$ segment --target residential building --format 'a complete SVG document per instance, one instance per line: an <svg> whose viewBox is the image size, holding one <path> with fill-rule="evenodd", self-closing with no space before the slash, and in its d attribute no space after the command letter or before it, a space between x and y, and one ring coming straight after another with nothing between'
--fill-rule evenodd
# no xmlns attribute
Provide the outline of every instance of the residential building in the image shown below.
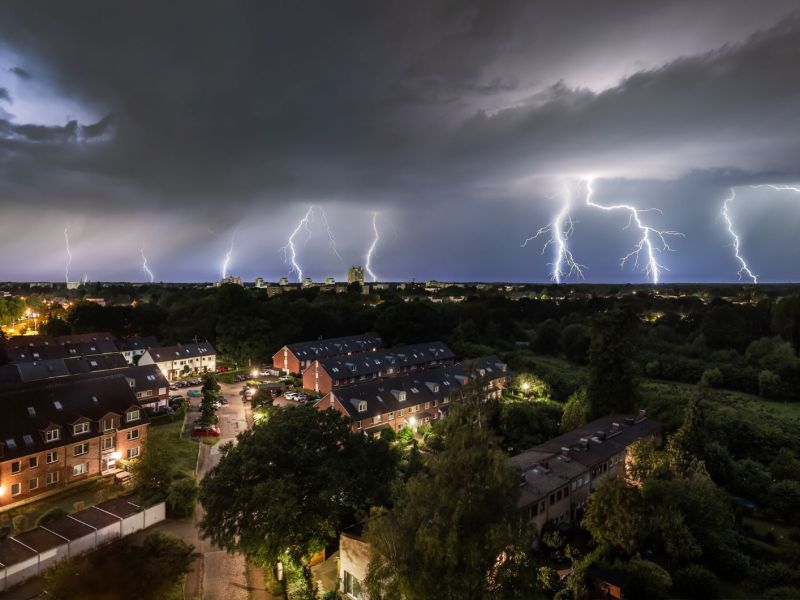
<svg viewBox="0 0 800 600"><path fill-rule="evenodd" d="M139 361L140 366L156 364L168 381L173 381L184 375L209 372L214 372L216 368L216 351L210 343L206 342L182 344L174 346L150 348L142 356Z"/></svg>
<svg viewBox="0 0 800 600"><path fill-rule="evenodd" d="M523 515L541 531L547 523L561 523L579 520L590 493L605 479L623 475L629 446L636 440L661 436L661 424L647 417L643 410L636 415L614 415L595 420L582 427L552 439L513 457L511 461L520 472L520 495L517 505Z"/></svg>
<svg viewBox="0 0 800 600"><path fill-rule="evenodd" d="M494 399L499 399L502 397L503 389L510 385L512 381L513 373L503 361L495 355L490 355L464 362L470 376L484 383L486 387L487 398Z"/></svg>
<svg viewBox="0 0 800 600"><path fill-rule="evenodd" d="M368 566L371 559L371 549L369 545L363 538L361 527L352 527L339 534L339 591L347 598L358 600L367 600L367 595L364 586Z"/></svg>
<svg viewBox="0 0 800 600"><path fill-rule="evenodd" d="M141 455L147 435L149 417L138 403L130 386L122 375L73 380L68 382L47 380L0 393L0 508L5 508L39 495L49 493L90 478L115 472L118 460L136 458Z"/></svg>
<svg viewBox="0 0 800 600"><path fill-rule="evenodd" d="M6 352L10 362L15 363L33 362L48 359L77 357L118 352L116 340L109 332L50 337L38 335L34 336L16 336L9 339L5 344Z"/></svg>
<svg viewBox="0 0 800 600"><path fill-rule="evenodd" d="M383 346L382 339L375 333L367 333L365 334L290 344L283 347L273 356L273 365L276 369L280 369L285 373L302 374L304 370L308 368L314 360L318 359L338 356L351 355L358 352L374 351Z"/></svg>
<svg viewBox="0 0 800 600"><path fill-rule="evenodd" d="M321 394L328 393L339 387L367 380L396 375L410 371L454 363L455 355L445 344L439 341L431 342L397 347L390 349L379 349L356 353L346 356L340 356L316 359L303 373L303 387Z"/></svg>
<svg viewBox="0 0 800 600"><path fill-rule="evenodd" d="M348 284L357 283L363 285L365 281L365 272L363 266L354 266L349 267L347 274L347 280Z"/></svg>
<svg viewBox="0 0 800 600"><path fill-rule="evenodd" d="M325 278L324 283L326 286L331 286L335 285L335 278L331 276L329 276Z"/></svg>
<svg viewBox="0 0 800 600"><path fill-rule="evenodd" d="M138 363L139 358L144 354L147 349L157 347L161 345L156 337L152 336L145 336L141 337L132 337L125 340L116 340L117 350L122 353L128 364L134 364Z"/></svg>
<svg viewBox="0 0 800 600"><path fill-rule="evenodd" d="M266 287L265 285L265 281L263 277L256 277L255 280L255 287L260 289Z"/></svg>
<svg viewBox="0 0 800 600"><path fill-rule="evenodd" d="M350 419L353 431L362 431L370 435L379 433L384 427L397 431L407 426L414 429L446 415L453 401L460 400L462 387L466 384L467 378L461 365L449 365L378 379L374 379L336 389L322 397L314 406L320 410L334 409Z"/></svg>

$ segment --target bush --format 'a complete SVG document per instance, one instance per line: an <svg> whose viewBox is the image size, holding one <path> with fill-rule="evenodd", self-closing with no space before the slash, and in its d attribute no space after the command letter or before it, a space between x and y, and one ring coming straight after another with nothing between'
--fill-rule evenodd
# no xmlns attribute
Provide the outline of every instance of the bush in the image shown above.
<svg viewBox="0 0 800 600"><path fill-rule="evenodd" d="M704 371L699 383L702 387L717 388L722 387L724 380L723 375L719 368L709 368Z"/></svg>
<svg viewBox="0 0 800 600"><path fill-rule="evenodd" d="M781 396L782 390L782 382L780 376L768 370L764 370L759 373L758 379L759 395L764 398L776 398Z"/></svg>
<svg viewBox="0 0 800 600"><path fill-rule="evenodd" d="M169 485L166 500L169 510L170 516L181 518L191 516L196 501L199 494L199 489L195 481L189 478L175 480Z"/></svg>
<svg viewBox="0 0 800 600"><path fill-rule="evenodd" d="M674 582L673 589L680 594L682 598L686 598L690 600L699 600L712 599L717 597L719 593L719 581L715 574L707 569L699 565L694 564L677 571L674 576L673 580Z"/></svg>
<svg viewBox="0 0 800 600"><path fill-rule="evenodd" d="M560 336L560 347L567 359L576 364L586 364L588 357L590 342L590 331L586 326L578 324L571 324L564 328Z"/></svg>

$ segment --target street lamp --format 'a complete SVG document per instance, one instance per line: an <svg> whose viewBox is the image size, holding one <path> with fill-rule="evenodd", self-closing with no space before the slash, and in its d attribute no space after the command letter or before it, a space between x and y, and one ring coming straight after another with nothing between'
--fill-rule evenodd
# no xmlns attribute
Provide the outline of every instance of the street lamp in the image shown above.
<svg viewBox="0 0 800 600"><path fill-rule="evenodd" d="M526 400L528 398L528 394L530 386L529 382L525 381L522 385L522 386Z"/></svg>
<svg viewBox="0 0 800 600"><path fill-rule="evenodd" d="M251 372L251 377L254 379L258 377L259 375L259 371L257 368L253 368Z"/></svg>

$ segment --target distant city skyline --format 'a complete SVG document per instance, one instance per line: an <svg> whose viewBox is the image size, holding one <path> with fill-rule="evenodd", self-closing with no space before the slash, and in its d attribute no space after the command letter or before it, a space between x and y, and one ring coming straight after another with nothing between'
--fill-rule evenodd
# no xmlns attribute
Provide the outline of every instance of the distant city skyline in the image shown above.
<svg viewBox="0 0 800 600"><path fill-rule="evenodd" d="M794 0L728 0L624 3L607 0L582 4L468 0L388 4L350 0L304 4L193 2L190 9L175 3L32 3L10 0L0 10L0 281L68 280L210 282L231 274L247 281L305 277L346 281L350 265L364 266L367 279L536 282L779 282L800 280L800 77L800 13Z"/></svg>

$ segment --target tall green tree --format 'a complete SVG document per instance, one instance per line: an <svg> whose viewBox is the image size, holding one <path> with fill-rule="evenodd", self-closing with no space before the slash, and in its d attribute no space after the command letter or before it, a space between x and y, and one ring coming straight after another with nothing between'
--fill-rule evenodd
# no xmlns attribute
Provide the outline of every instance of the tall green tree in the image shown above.
<svg viewBox="0 0 800 600"><path fill-rule="evenodd" d="M499 448L497 440L487 428L477 426L482 420L480 415L467 416L462 413L459 427L447 431L443 450L428 457L423 471L412 477L393 508L373 516L369 523L367 537L372 547L372 557L365 582L371 598L378 600L398 599L421 600L432 598L449 599L529 598L534 590L536 573L527 552L530 547L529 531L520 524L515 505L519 490L519 475Z"/></svg>
<svg viewBox="0 0 800 600"><path fill-rule="evenodd" d="M241 551L252 558L271 564L285 552L303 566L306 577L312 579L308 560L311 554L319 550L347 524L353 523L357 515L366 516L370 507L388 503L391 483L396 475L397 457L387 442L351 432L349 421L333 410L321 411L309 406L301 405L273 410L270 419L241 434L236 445L223 447L221 461L202 481L200 499L206 511L200 525L201 533L222 548Z"/></svg>
<svg viewBox="0 0 800 600"><path fill-rule="evenodd" d="M592 331L589 355L590 371L587 391L590 408L590 418L596 418L614 412L629 412L635 409L639 400L638 387L635 376L634 365L637 338L638 322L634 312L619 309L598 315L592 322Z"/></svg>

